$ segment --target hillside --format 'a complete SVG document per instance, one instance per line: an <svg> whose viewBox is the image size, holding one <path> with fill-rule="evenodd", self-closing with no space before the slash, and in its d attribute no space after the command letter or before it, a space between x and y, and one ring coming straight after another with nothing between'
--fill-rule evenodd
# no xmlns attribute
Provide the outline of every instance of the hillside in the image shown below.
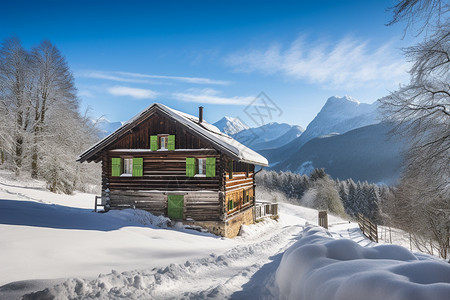
<svg viewBox="0 0 450 300"><path fill-rule="evenodd" d="M291 151L292 155L273 167L274 170L287 170L298 173L308 173L315 168L324 168L326 172L334 178L344 179L351 178L356 181L356 180L390 184L395 183L400 174L403 160L402 153L405 149L406 142L396 137L389 140L389 131L393 128L386 124L381 123L355 129L340 135L329 135L312 139L296 151L290 150L282 150L285 151Z"/></svg>
<svg viewBox="0 0 450 300"><path fill-rule="evenodd" d="M1 248L0 299L17 299L28 293L24 299L181 299L265 299L361 299L361 295L370 295L369 299L386 299L386 294L372 293L372 283L389 287L388 291L393 294L392 300L411 299L441 299L450 292L450 267L447 263L424 254L414 254L402 247L388 244L377 246L361 234L357 224L329 215L329 232L311 224L317 224L317 210L279 202L280 219L242 227L240 237L226 239L184 228L181 222L169 227L166 218L154 216L145 211L128 209L103 213L92 213L93 195L86 194L64 195L51 193L42 188L42 183L34 181L30 184L7 179L0 173L0 222ZM354 292L354 284L358 285L358 293L353 297L337 298L335 291ZM316 296L304 297L304 291L321 291ZM418 298L402 297L404 293L410 296L412 292L423 296ZM300 286L307 284L308 289L292 289L289 285ZM258 193L262 197L271 195Z"/></svg>
<svg viewBox="0 0 450 300"><path fill-rule="evenodd" d="M286 144L300 136L304 130L301 126L294 125L290 125L285 123L280 123L272 122L259 127L246 129L241 131L236 134L232 135L232 137L241 143L257 151L271 146L281 146Z"/></svg>

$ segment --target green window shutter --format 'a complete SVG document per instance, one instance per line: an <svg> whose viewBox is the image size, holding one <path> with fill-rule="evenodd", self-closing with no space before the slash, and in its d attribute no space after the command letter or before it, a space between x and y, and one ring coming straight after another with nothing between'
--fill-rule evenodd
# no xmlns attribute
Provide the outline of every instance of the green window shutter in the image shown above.
<svg viewBox="0 0 450 300"><path fill-rule="evenodd" d="M233 200L231 197L228 201L228 209L229 211L233 210Z"/></svg>
<svg viewBox="0 0 450 300"><path fill-rule="evenodd" d="M151 137L150 135L150 147L151 151L157 151L158 149L158 137L156 135L152 135Z"/></svg>
<svg viewBox="0 0 450 300"><path fill-rule="evenodd" d="M188 158L190 157L186 158L186 176L189 177L194 177L195 175L195 158Z"/></svg>
<svg viewBox="0 0 450 300"><path fill-rule="evenodd" d="M184 211L184 196L182 195L168 195L168 217L172 219L183 219Z"/></svg>
<svg viewBox="0 0 450 300"><path fill-rule="evenodd" d="M121 158L112 158L111 161L111 167L112 165L111 172L111 176L120 176L121 174Z"/></svg>
<svg viewBox="0 0 450 300"><path fill-rule="evenodd" d="M168 144L167 146L168 150L175 150L175 135L169 135L168 138Z"/></svg>
<svg viewBox="0 0 450 300"><path fill-rule="evenodd" d="M143 158L133 158L132 175L132 176L141 177L143 176Z"/></svg>
<svg viewBox="0 0 450 300"><path fill-rule="evenodd" d="M207 157L206 160L206 177L215 177L216 175L216 158L212 157Z"/></svg>

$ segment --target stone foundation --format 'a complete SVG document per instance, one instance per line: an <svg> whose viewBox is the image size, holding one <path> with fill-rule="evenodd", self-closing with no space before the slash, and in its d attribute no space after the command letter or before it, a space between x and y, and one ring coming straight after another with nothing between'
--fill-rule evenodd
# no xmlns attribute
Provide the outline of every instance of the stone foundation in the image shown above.
<svg viewBox="0 0 450 300"><path fill-rule="evenodd" d="M220 236L226 236L226 231L225 226L226 228L225 222L221 221L190 221L182 220L183 224L188 225L200 226L201 227L205 229L209 232Z"/></svg>
<svg viewBox="0 0 450 300"><path fill-rule="evenodd" d="M247 225L254 224L254 211L252 207L236 214L225 221L188 221L184 220L183 223L187 225L192 225L199 226L203 228L216 235L223 236L228 238L232 238L238 235L240 231L241 225Z"/></svg>
<svg viewBox="0 0 450 300"><path fill-rule="evenodd" d="M230 238L234 237L238 235L240 231L241 225L247 225L254 224L254 212L253 207L251 207L242 212L239 213L233 216L225 222L226 226L225 227L225 236L229 238Z"/></svg>

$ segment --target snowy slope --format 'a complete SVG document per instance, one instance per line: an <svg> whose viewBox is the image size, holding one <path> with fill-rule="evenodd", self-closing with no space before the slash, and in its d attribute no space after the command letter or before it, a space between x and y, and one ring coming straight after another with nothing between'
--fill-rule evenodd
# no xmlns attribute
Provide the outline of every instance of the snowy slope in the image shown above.
<svg viewBox="0 0 450 300"><path fill-rule="evenodd" d="M252 147L253 149L258 150L272 148L277 148L282 146L301 136L304 131L302 127L297 125L293 125L288 131L274 138L274 139L258 141L253 144Z"/></svg>
<svg viewBox="0 0 450 300"><path fill-rule="evenodd" d="M273 145L281 146L286 144L300 136L304 130L301 126L295 125L291 125L284 123L280 123L272 122L259 127L251 128L243 130L238 133L233 135L233 138L237 140L241 143L257 151L261 149L270 148L275 146Z"/></svg>
<svg viewBox="0 0 450 300"><path fill-rule="evenodd" d="M250 128L242 122L239 118L235 118L227 116L226 116L221 119L215 123L213 125L217 127L221 131L227 134L232 135L233 135L241 131Z"/></svg>
<svg viewBox="0 0 450 300"><path fill-rule="evenodd" d="M285 251L299 241L305 242L304 228L309 228L308 222L317 224L317 211L284 203L279 203L280 221L269 221L243 227L241 236L234 239L221 238L176 226L172 228L165 226L165 218L156 218L145 212L137 210L114 211L102 214L94 213L88 208L94 195L78 194L72 196L52 194L34 186L29 188L22 183L5 180L0 176L0 273L0 295L0 299L15 299L26 293L37 292L24 299L81 299L90 298L113 299L227 299L281 299L290 292L282 288L276 278L284 267L284 256L289 257L298 250ZM358 243L342 252L349 257L355 247L377 247L363 236L355 224L330 215L330 231L326 235L340 244ZM437 288L431 281L439 279L437 275L419 283L434 291L426 295L438 295L436 289L445 290L450 284L442 281ZM427 263L427 273L447 274L447 269ZM404 257L408 251L398 248L390 248L390 256ZM364 267L375 257L364 254L378 252L369 249L359 251L365 255ZM327 260L318 252L316 257L307 259L307 263L317 257L319 265ZM292 282L299 278L305 278L300 272L289 278ZM425 255L414 255L422 260L433 260ZM346 283L351 283L353 279L348 276L341 278ZM329 255L340 249L326 246L330 248ZM415 283L420 277L408 277ZM312 243L311 247L323 247L317 244ZM258 193L264 197L271 197L267 194ZM385 299L400 300L394 297ZM400 272L389 269L391 273ZM372 264L379 264L380 259Z"/></svg>
<svg viewBox="0 0 450 300"><path fill-rule="evenodd" d="M323 228L315 226L308 226L304 230L300 239L286 251L276 272L271 295L275 299L319 300L323 299L332 300L378 300L382 299L391 300L423 300L428 299L441 300L450 299L450 265L445 262L421 255L416 256L403 247L392 245L382 245L374 247L363 247L351 240L333 238L331 234Z"/></svg>

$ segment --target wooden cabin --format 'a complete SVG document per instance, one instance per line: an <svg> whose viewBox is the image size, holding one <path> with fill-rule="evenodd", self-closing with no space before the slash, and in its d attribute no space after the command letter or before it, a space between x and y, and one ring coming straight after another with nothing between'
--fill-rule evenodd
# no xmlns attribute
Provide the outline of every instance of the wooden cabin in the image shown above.
<svg viewBox="0 0 450 300"><path fill-rule="evenodd" d="M78 162L102 162L102 198L106 203L105 209L114 209L133 208L146 210L156 215L164 215L174 220L180 220L186 224L198 225L213 233L227 237L233 237L238 234L241 224L254 224L255 186L255 166L267 166L268 162L264 157L241 144L212 125L203 120L203 108L199 107L199 117L195 117L170 108L162 104L155 103L124 124L117 130L97 143L80 155Z"/></svg>

